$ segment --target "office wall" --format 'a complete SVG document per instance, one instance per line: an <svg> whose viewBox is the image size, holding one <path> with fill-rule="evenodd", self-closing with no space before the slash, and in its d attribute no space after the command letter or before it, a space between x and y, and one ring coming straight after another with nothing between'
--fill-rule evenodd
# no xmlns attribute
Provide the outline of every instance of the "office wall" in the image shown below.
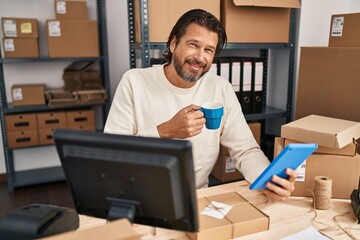
<svg viewBox="0 0 360 240"><path fill-rule="evenodd" d="M327 42L331 14L336 13L360 12L360 4L358 0L303 0L301 12L299 33L300 33L298 46L326 46ZM129 60L128 37L127 30L128 26L127 17L127 1L123 0L106 0L107 10L108 34L109 44L110 66L110 74L112 93L112 97L122 75L129 67ZM0 0L0 17L5 16L12 16L12 13L17 13L24 17L37 17L46 18L51 16L46 13L49 6L53 4L53 0ZM44 147L42 148L17 150L15 155L16 159L16 169L20 170L45 166L50 166L59 164L57 156L54 147ZM0 173L6 172L2 145L2 140L0 137ZM21 7L23 3L29 1L37 1L41 3L40 6L34 4L34 7L25 9ZM281 104L284 95L278 94L274 94L271 100L276 104ZM280 52L271 60L283 62L289 60ZM94 9L95 0L87 0L92 11L90 14L91 19L95 16ZM283 88L282 81L287 81L286 77L279 82L278 86ZM283 71L283 69L276 69L273 74L279 71ZM52 70L58 69L58 66L54 66ZM12 76L16 77L16 72ZM279 66L282 64L274 63ZM61 82L61 79L56 80Z"/></svg>

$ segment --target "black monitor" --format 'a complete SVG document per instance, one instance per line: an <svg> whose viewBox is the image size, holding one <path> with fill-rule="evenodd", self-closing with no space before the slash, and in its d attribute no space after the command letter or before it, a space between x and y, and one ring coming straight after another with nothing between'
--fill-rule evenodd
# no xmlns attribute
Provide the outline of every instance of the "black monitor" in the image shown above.
<svg viewBox="0 0 360 240"><path fill-rule="evenodd" d="M90 216L112 220L126 217L132 222L147 225L192 232L198 230L198 222L194 172L192 154L192 146L189 141L181 140L142 137L136 136L107 134L100 132L91 132L63 129L56 129L53 136L63 169L67 181L78 213Z"/></svg>

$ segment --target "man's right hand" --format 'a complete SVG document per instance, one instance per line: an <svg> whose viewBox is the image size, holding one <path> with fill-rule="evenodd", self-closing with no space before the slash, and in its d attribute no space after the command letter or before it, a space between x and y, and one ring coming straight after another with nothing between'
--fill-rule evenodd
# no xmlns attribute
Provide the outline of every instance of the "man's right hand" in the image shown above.
<svg viewBox="0 0 360 240"><path fill-rule="evenodd" d="M182 139L198 135L202 130L206 121L202 112L198 110L202 107L192 104L182 109L178 112L169 120L157 126L158 132L161 138L175 138Z"/></svg>

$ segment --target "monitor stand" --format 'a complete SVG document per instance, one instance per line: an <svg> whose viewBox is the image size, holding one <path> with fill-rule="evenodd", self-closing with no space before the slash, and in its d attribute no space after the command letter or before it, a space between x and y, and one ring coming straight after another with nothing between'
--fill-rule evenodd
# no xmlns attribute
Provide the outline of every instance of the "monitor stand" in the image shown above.
<svg viewBox="0 0 360 240"><path fill-rule="evenodd" d="M140 207L140 203L138 201L128 200L117 198L107 197L107 200L110 206L108 214L108 221L116 220L117 219L126 218L132 223L134 222L135 214L137 211L141 216L142 212Z"/></svg>

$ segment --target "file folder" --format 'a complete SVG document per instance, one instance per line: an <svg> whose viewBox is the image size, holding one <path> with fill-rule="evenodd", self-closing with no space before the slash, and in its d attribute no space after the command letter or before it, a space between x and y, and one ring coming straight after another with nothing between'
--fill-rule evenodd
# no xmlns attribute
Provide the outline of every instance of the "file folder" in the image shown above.
<svg viewBox="0 0 360 240"><path fill-rule="evenodd" d="M224 62L220 61L220 76L224 77L226 79L231 82L230 71L230 63L226 61Z"/></svg>
<svg viewBox="0 0 360 240"><path fill-rule="evenodd" d="M231 75L231 81L233 88L236 94L240 92L240 79L241 69L241 65L239 61L235 61L237 62L231 62L231 67L230 71Z"/></svg>
<svg viewBox="0 0 360 240"><path fill-rule="evenodd" d="M252 64L252 95L251 93L252 98L251 103L252 101L252 113L261 113L262 111L262 105L263 101L262 97L263 93L263 62L258 60L254 60Z"/></svg>
<svg viewBox="0 0 360 240"><path fill-rule="evenodd" d="M240 103L244 114L248 114L252 113L252 99L251 95L252 75L252 62L248 60L246 60L242 62L241 73L241 79L240 84L241 82L240 89Z"/></svg>

